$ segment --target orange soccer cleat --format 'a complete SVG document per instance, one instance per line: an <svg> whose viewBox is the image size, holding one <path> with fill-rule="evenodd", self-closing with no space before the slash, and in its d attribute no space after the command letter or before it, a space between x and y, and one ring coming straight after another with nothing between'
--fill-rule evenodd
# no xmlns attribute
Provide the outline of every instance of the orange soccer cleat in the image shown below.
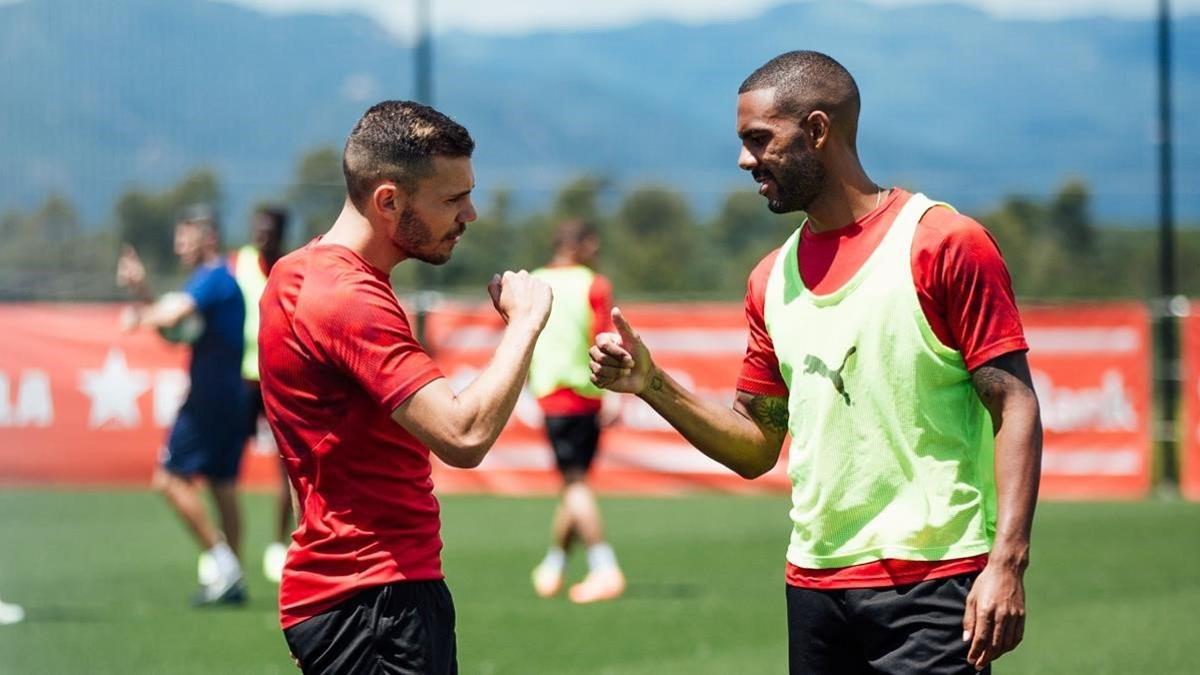
<svg viewBox="0 0 1200 675"><path fill-rule="evenodd" d="M569 597L571 601L580 604L611 600L618 598L624 593L626 586L625 578L619 568L613 567L590 572L583 581L571 587L569 591Z"/></svg>

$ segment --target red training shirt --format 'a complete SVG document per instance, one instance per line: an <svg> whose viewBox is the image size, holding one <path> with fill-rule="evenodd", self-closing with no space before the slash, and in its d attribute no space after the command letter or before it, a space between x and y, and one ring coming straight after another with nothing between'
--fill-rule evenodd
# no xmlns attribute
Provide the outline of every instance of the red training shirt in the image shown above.
<svg viewBox="0 0 1200 675"><path fill-rule="evenodd" d="M538 403L544 414L551 416L569 416L594 414L600 411L602 404L601 399L586 397L568 388L560 388L538 399ZM613 304L612 284L602 275L596 274L589 289L588 298L593 315L592 324L592 340L600 333L612 330L611 312Z"/></svg>
<svg viewBox="0 0 1200 675"><path fill-rule="evenodd" d="M915 231L911 254L914 285L921 308L935 335L943 344L960 352L969 371L1005 354L1028 349L1012 289L1011 280L997 245L984 227L972 219L944 208L932 208L923 216ZM846 226L820 233L804 229L797 255L801 279L812 292L823 295L836 291L854 275L878 245L911 194L895 187L873 211ZM790 585L811 588L891 587L982 570L986 563L986 554L969 558L929 562L890 559L838 569L814 570L787 565L787 580ZM788 396L764 317L764 298L768 278L779 252L778 248L766 256L751 273L745 298L750 340L736 388L752 395Z"/></svg>
<svg viewBox="0 0 1200 675"><path fill-rule="evenodd" d="M392 412L415 392L442 375L417 341L384 273L347 248L315 241L275 263L261 300L260 365L265 412L300 503L299 525L289 549L280 589L281 624L285 629L323 612L365 588L406 580L441 580L439 504L434 496L428 449L390 417Z"/></svg>

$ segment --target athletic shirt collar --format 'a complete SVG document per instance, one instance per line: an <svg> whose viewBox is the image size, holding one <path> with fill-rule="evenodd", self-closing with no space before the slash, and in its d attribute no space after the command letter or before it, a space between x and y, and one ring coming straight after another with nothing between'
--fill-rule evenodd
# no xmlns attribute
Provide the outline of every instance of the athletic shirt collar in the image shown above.
<svg viewBox="0 0 1200 675"><path fill-rule="evenodd" d="M909 196L903 189L894 187L889 189L889 193L876 208L856 220L835 229L821 232L816 232L808 227L803 228L801 235L803 240L827 240L845 237L852 237L880 223L888 212Z"/></svg>

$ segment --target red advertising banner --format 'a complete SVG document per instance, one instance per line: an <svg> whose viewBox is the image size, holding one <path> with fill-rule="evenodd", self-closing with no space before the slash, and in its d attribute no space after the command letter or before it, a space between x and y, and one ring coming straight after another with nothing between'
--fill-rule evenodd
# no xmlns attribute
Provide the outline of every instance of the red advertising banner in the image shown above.
<svg viewBox="0 0 1200 675"><path fill-rule="evenodd" d="M1151 412L1151 379L1149 317L1145 308L1138 303L1027 308L1022 313L1030 349L1030 364L1041 407L1045 435L1041 495L1054 498L1135 498L1145 496L1150 488Z"/></svg>
<svg viewBox="0 0 1200 675"><path fill-rule="evenodd" d="M189 387L185 348L167 344L152 331L125 333L119 329L119 305L0 304L0 484L148 484L168 429ZM244 457L243 476L251 482L278 481L277 456L251 451Z"/></svg>
<svg viewBox="0 0 1200 675"><path fill-rule="evenodd" d="M1185 499L1200 500L1200 315L1191 315L1181 321L1183 378L1182 390L1183 412L1182 421L1183 435L1180 469L1180 489Z"/></svg>
<svg viewBox="0 0 1200 675"><path fill-rule="evenodd" d="M103 484L146 485L169 425L188 385L185 349L169 346L151 332L124 334L118 328L119 307L107 305L1 305L0 310L0 483ZM1042 407L1046 436L1042 496L1064 498L1130 498L1144 495L1149 488L1150 426L1149 323L1146 311L1138 304L1028 309L1024 315L1031 348L1031 364ZM669 494L701 488L743 492L787 489L784 461L760 479L747 482L695 450L639 399L620 395L618 422L604 433L594 476L600 490ZM696 392L724 404L731 402L746 338L742 307L735 304L635 304L622 307L651 347L659 364ZM541 429L541 412L528 393L522 397L506 430L481 467L467 471L436 465L435 481L441 491L482 491L502 493L544 493L558 489L551 454ZM447 304L427 316L427 344L454 387L464 387L490 358L503 326L490 306ZM1183 466L1194 490L1198 474L1197 359L1189 356L1189 459ZM278 478L274 455L250 450L243 475L249 484L272 485ZM1188 328L1190 356L1199 354L1200 330L1193 321Z"/></svg>
<svg viewBox="0 0 1200 675"><path fill-rule="evenodd" d="M673 493L699 488L741 492L787 489L785 461L756 481L746 481L693 448L656 413L636 397L616 396L617 423L604 431L592 478L599 489L618 492ZM741 307L728 304L634 304L621 307L655 355L656 363L701 396L730 405L735 397L734 387L746 345L746 327ZM512 493L549 492L559 489L559 480L553 469L553 457L542 430L542 414L531 394L524 392L505 431L478 470L460 470L438 465L434 478L440 489ZM466 385L489 360L499 340L503 324L490 305L447 305L428 316L426 344L456 389Z"/></svg>

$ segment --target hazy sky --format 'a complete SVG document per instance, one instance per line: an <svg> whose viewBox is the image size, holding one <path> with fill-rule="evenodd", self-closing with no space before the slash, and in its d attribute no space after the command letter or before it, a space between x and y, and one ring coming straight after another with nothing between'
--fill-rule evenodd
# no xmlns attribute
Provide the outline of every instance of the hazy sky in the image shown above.
<svg viewBox="0 0 1200 675"><path fill-rule="evenodd" d="M649 18L666 18L694 22L756 14L766 7L783 3L779 0L611 0L574 1L570 0L433 0L435 25L438 30L456 28L482 32L522 32L536 29L617 26ZM975 6L999 16L1029 18L1053 18L1084 15L1148 16L1155 12L1158 0L866 0L875 4L895 6L941 1ZM299 11L359 10L377 18L401 34L407 33L412 23L413 0L219 0L280 12ZM1200 12L1200 0L1172 0L1173 12L1192 14Z"/></svg>

